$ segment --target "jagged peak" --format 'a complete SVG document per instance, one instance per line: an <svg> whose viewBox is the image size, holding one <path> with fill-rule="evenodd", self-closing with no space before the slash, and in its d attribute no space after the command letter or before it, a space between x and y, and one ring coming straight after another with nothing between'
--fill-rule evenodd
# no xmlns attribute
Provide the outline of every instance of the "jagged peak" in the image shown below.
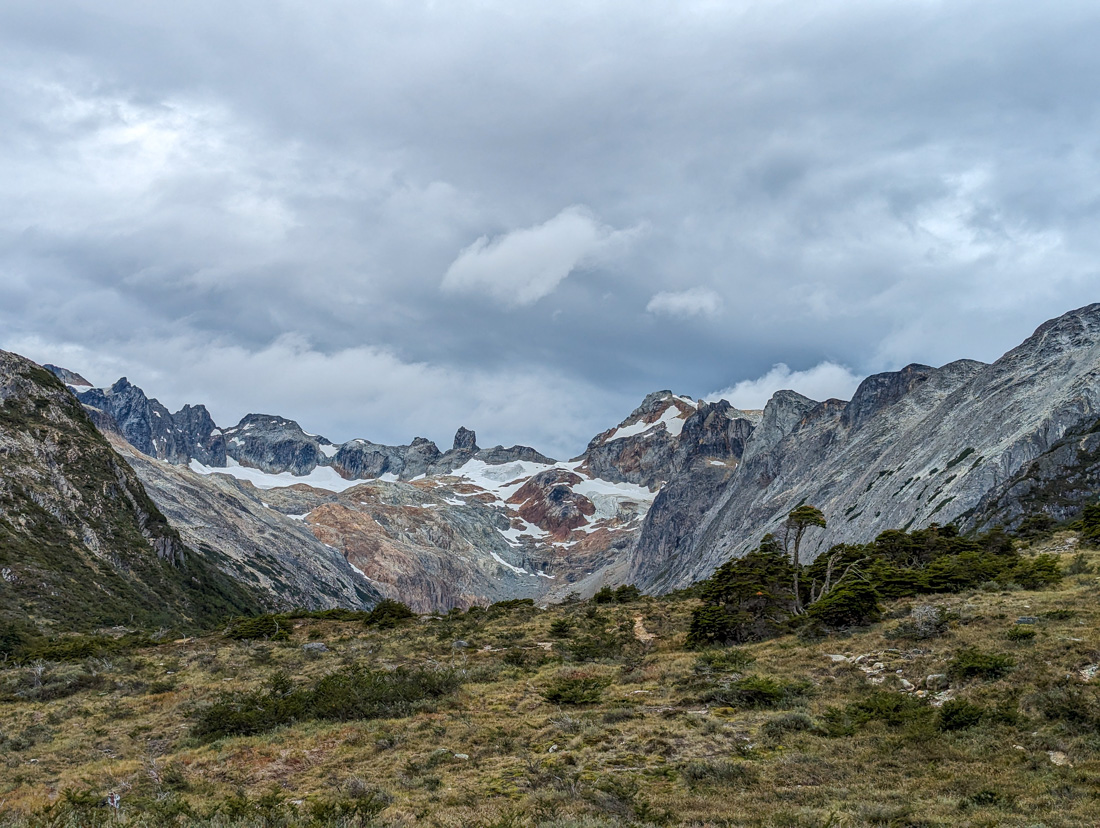
<svg viewBox="0 0 1100 828"><path fill-rule="evenodd" d="M461 425L457 431L454 438L452 450L457 451L477 451L478 447L476 443L476 432Z"/></svg>
<svg viewBox="0 0 1100 828"><path fill-rule="evenodd" d="M91 388L92 384L81 375L68 369L47 363L41 367L58 377L64 384L76 387L84 387Z"/></svg>

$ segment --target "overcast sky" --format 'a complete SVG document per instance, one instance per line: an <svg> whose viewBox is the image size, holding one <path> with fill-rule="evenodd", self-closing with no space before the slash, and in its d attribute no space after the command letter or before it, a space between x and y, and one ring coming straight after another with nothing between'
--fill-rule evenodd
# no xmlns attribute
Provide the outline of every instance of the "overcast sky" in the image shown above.
<svg viewBox="0 0 1100 828"><path fill-rule="evenodd" d="M284 414L338 442L357 436L395 444L423 434L446 446L460 423L478 430L480 445L521 442L564 457L627 414L648 391L668 388L697 398L725 391L735 405L758 408L778 388L791 387L815 398L844 397L868 373L966 357L992 361L1051 317L1100 298L1100 6L1094 2L676 2L385 2L6 0L0 6L0 347L78 370L99 385L125 375L170 407L204 401L223 425L253 411Z"/></svg>

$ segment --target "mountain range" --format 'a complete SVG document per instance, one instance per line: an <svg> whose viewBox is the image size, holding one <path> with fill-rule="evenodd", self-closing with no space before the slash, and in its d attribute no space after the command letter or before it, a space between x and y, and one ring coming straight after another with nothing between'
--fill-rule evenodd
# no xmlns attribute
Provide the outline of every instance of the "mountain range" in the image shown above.
<svg viewBox="0 0 1100 828"><path fill-rule="evenodd" d="M4 411L66 411L68 427L85 435L83 463L123 470L130 492L139 485L184 556L266 606L369 607L382 597L401 599L420 612L526 596L546 602L626 582L655 593L685 587L779 530L792 507L810 502L826 514L826 528L808 536L802 550L808 560L835 544L869 540L883 530L952 523L965 530L1002 523L1012 528L1035 514L1065 521L1095 499L1100 473L1100 305L1089 305L1043 324L1031 337L992 364L963 359L938 368L917 364L864 379L850 401L814 401L792 391L778 391L761 411L742 411L724 400L705 402L663 391L651 394L622 422L595 436L580 456L559 462L527 446L479 448L474 431L461 427L445 452L424 437L396 447L359 439L337 444L277 415L249 414L233 426L218 426L204 405L187 405L174 413L124 378L106 388L95 388L77 373L5 353L0 361L0 387L21 389L2 397ZM19 552L13 542L19 517L39 509L28 475L46 481L57 463L49 437L35 421L7 413L2 421L3 563L21 579ZM83 559L109 548L118 532L84 536L75 500L54 510L70 553ZM163 561L163 541L149 535L153 558Z"/></svg>

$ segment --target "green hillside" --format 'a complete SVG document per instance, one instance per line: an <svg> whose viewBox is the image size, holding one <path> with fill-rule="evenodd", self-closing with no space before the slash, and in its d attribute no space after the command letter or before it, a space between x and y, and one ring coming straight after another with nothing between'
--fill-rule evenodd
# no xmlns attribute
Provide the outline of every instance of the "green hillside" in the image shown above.
<svg viewBox="0 0 1100 828"><path fill-rule="evenodd" d="M1062 579L1026 589L1006 576L979 584L880 600L878 621L845 629L798 622L798 630L736 646L687 648L688 631L707 603L695 596L643 598L626 589L542 610L521 601L444 615L405 618L389 604L368 613L336 612L256 617L203 637L151 645L101 641L77 655L38 650L0 671L0 796L8 825L385 826L660 826L1095 826L1100 820L1100 552L1078 552L1076 534L1066 532L1011 555L1025 564L1052 554ZM112 790L122 797L118 815L102 803Z"/></svg>

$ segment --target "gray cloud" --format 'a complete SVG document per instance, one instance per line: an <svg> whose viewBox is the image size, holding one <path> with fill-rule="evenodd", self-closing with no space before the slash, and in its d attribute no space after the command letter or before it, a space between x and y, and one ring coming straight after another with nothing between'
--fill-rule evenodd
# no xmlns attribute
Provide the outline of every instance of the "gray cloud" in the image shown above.
<svg viewBox="0 0 1100 828"><path fill-rule="evenodd" d="M565 454L626 413L645 391L667 387L695 396L768 375L779 362L803 372L827 362L860 375L916 362L995 358L1045 319L1097 298L1100 109L1091 80L1100 75L1100 12L1090 4L1003 4L899 2L732 4L559 4L539 10L500 4L332 2L320 6L199 2L183 4L13 0L0 9L0 347L29 349L35 358L123 374L165 400L210 402L226 418L261 407L311 419L310 430L407 441L415 430L444 441L461 421L493 441L525 440Z"/></svg>

